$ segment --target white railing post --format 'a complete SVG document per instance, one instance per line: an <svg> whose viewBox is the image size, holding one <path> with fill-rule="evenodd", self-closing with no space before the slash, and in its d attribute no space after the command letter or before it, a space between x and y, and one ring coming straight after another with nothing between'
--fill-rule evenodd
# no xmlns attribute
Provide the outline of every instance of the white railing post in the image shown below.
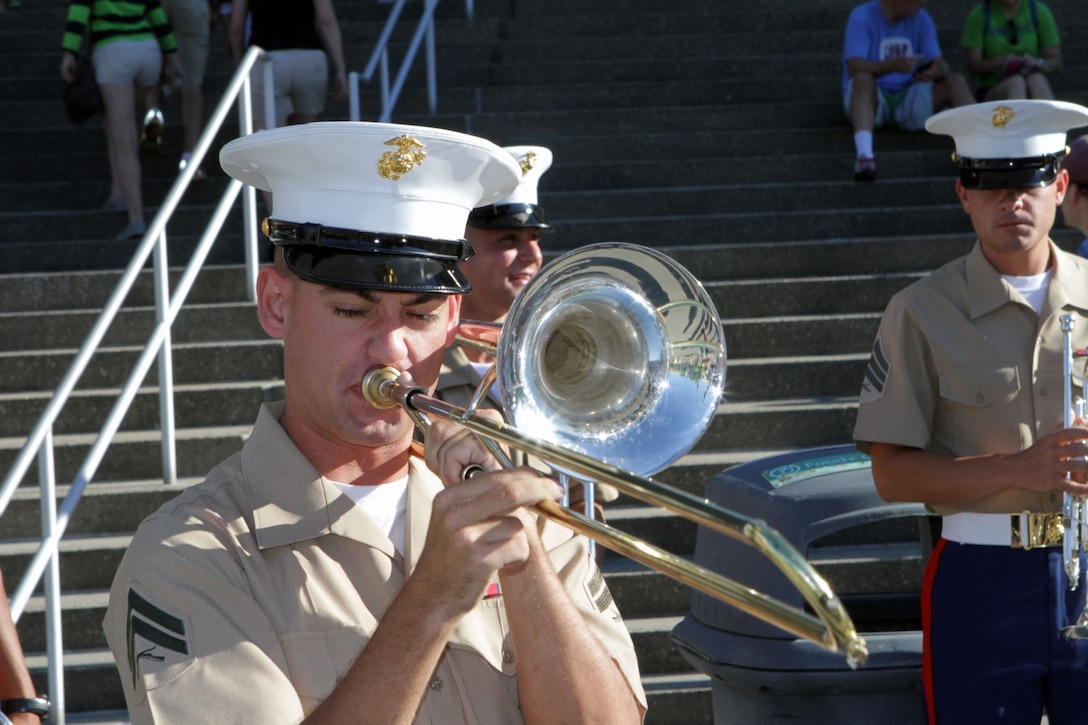
<svg viewBox="0 0 1088 725"><path fill-rule="evenodd" d="M65 725L65 681L63 663L63 638L61 617L62 605L59 571L59 551L54 548L44 573L45 611L49 695L52 703L50 722ZM39 466L41 525L43 537L53 537L57 524L55 467L52 429L47 432L39 451L38 462Z"/></svg>
<svg viewBox="0 0 1088 725"><path fill-rule="evenodd" d="M263 68L264 106L264 117L265 121L264 128L269 129L276 128L277 123L273 71L273 66L269 57L264 55L262 70Z"/></svg>
<svg viewBox="0 0 1088 725"><path fill-rule="evenodd" d="M157 238L154 253L154 294L157 325L164 326L164 334L158 353L159 399L163 481L165 485L177 484L177 463L172 364L172 342L171 329L167 317L170 301L168 255L165 226Z"/></svg>
<svg viewBox="0 0 1088 725"><path fill-rule="evenodd" d="M349 120L356 122L361 120L361 109L359 87L359 72L353 71L348 74L349 96Z"/></svg>
<svg viewBox="0 0 1088 725"><path fill-rule="evenodd" d="M425 57L426 67L428 101L430 113L435 114L437 110L436 50L435 45L435 30L434 13L438 0L427 0L426 45Z"/></svg>
<svg viewBox="0 0 1088 725"><path fill-rule="evenodd" d="M258 231L256 220L256 200L255 189L247 184L242 191L243 207L243 242L245 250L248 300L256 303L256 281L259 264ZM247 74L238 97L239 134L242 138L253 133L253 98L250 74ZM272 65L266 62L269 67Z"/></svg>
<svg viewBox="0 0 1088 725"><path fill-rule="evenodd" d="M388 53L388 49L383 49L380 58L380 90L381 110L380 121L386 123L391 120L392 108L390 88Z"/></svg>

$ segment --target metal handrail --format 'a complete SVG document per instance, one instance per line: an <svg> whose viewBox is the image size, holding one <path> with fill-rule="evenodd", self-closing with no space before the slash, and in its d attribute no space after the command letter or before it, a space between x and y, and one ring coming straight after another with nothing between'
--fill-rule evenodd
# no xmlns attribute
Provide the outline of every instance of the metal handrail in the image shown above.
<svg viewBox="0 0 1088 725"><path fill-rule="evenodd" d="M228 185L171 296L169 287L166 238L166 227L231 110L232 102L238 101L240 136L253 133L250 73L257 62L264 62L262 81L266 90L265 99L273 99L272 68L263 49L251 46L242 59L193 150L191 160L178 175L113 292L0 486L0 517L37 456L42 516L42 539L10 601L11 617L17 622L40 579L45 576L46 629L49 688L53 704L50 721L65 725L65 708L58 556L60 543L75 508L101 462L153 361L158 360L164 484L176 483L176 443L173 414L171 328L243 185L234 179ZM53 462L53 426L146 263L153 254L156 325L60 506L56 508L56 483ZM246 186L243 193L243 205L248 299L254 302L258 261L255 188ZM271 103L265 103L266 127L275 126Z"/></svg>
<svg viewBox="0 0 1088 725"><path fill-rule="evenodd" d="M408 0L396 0L362 74L355 71L349 73L349 116L352 121L362 120L359 83L370 83L376 70L380 70L379 81L381 108L377 120L381 122L391 122L393 112L422 42L426 41L426 79L429 109L432 115L437 112L437 83L435 47L434 12L440 0L424 0L423 11L394 81L391 86L389 75L389 43L402 11ZM466 0L466 17L471 21L474 15L474 0Z"/></svg>

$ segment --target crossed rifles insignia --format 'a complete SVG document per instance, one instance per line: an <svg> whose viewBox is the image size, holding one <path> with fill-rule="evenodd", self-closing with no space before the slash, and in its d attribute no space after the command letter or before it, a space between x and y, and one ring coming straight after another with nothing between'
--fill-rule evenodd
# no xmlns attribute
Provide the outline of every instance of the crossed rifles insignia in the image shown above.
<svg viewBox="0 0 1088 725"><path fill-rule="evenodd" d="M406 135L388 140L385 145L397 146L397 150L385 152L379 160L378 165L379 174L384 178L396 181L409 172L416 166L422 163L426 156L423 144L410 136Z"/></svg>

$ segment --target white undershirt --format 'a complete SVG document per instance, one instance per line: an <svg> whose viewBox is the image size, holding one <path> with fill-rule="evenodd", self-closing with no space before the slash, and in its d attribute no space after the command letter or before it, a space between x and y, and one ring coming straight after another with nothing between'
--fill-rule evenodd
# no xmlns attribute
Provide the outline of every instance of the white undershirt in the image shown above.
<svg viewBox="0 0 1088 725"><path fill-rule="evenodd" d="M369 516L393 543L397 551L403 554L405 537L406 495L408 475L398 480L376 485L353 485L330 481L335 487L347 496Z"/></svg>
<svg viewBox="0 0 1088 725"><path fill-rule="evenodd" d="M1037 313L1041 316L1043 305L1045 301L1046 293L1052 274L1051 269L1043 273L1029 276L1023 276L1001 275L1013 288L1021 294Z"/></svg>

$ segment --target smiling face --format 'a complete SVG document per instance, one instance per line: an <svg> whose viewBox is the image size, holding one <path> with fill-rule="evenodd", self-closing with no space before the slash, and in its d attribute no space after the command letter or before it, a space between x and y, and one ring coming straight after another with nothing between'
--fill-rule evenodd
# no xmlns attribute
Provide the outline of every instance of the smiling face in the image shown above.
<svg viewBox="0 0 1088 725"><path fill-rule="evenodd" d="M1068 181L1068 174L1064 170L1059 173L1055 182L1045 187L979 190L964 188L958 180L955 186L963 208L970 216L986 257L1000 273L1023 276L1039 274L1045 271L1049 264L1049 248L1046 241L1054 224L1057 208L1064 198Z"/></svg>
<svg viewBox="0 0 1088 725"><path fill-rule="evenodd" d="M272 337L283 340L286 407L280 422L299 448L322 473L329 474L331 470L350 461L369 460L372 466L405 451L413 436L413 423L400 406L378 411L365 400L360 389L361 379L373 367L391 365L410 375L415 383L430 390L437 380L444 348L452 342L460 305L460 296L339 289L302 281L279 264L263 268L258 279L258 312L263 327Z"/></svg>
<svg viewBox="0 0 1088 725"><path fill-rule="evenodd" d="M486 230L469 227L466 231L466 237L475 251L474 256L458 266L474 290L464 298L461 318L499 322L504 320L510 306L516 296L539 270L542 264L542 255L539 244L540 230L535 228L503 229Z"/></svg>

